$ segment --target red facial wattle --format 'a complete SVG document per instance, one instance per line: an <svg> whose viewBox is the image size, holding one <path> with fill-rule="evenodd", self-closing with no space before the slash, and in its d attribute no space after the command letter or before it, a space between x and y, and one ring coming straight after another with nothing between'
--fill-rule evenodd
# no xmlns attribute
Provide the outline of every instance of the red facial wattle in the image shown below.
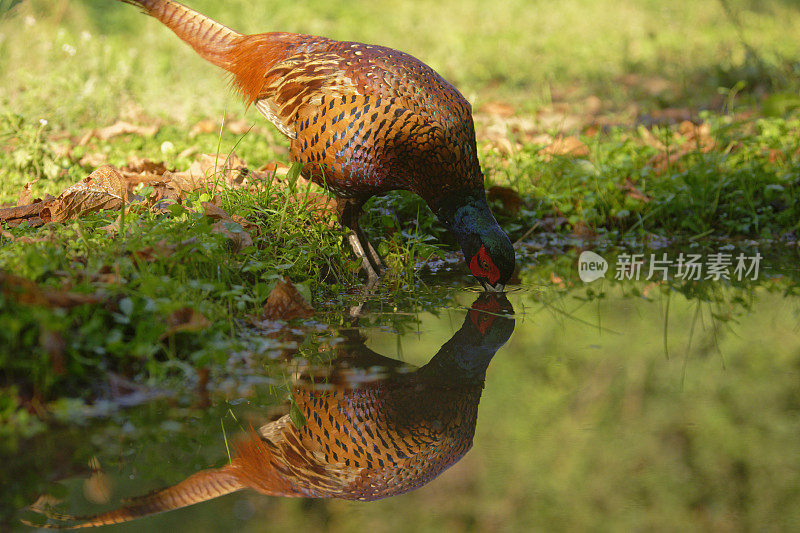
<svg viewBox="0 0 800 533"><path fill-rule="evenodd" d="M497 283L500 277L500 273L499 269L494 263L489 255L486 251L484 245L481 245L477 253L472 258L470 262L470 270L474 276L480 279L486 279L493 286Z"/></svg>
<svg viewBox="0 0 800 533"><path fill-rule="evenodd" d="M470 318L472 322L478 330L482 335L490 328L496 317L496 315L491 314L477 310L473 309L468 312Z"/></svg>
<svg viewBox="0 0 800 533"><path fill-rule="evenodd" d="M493 295L484 300L479 300L474 303L468 314L472 322L481 334L485 334L491 326L495 319L502 310L498 300ZM493 293L486 293L490 295Z"/></svg>

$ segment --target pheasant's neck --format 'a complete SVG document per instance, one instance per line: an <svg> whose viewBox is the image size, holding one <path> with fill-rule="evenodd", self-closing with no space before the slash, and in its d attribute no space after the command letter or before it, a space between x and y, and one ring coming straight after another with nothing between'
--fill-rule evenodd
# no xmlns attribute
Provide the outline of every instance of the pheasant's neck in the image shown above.
<svg viewBox="0 0 800 533"><path fill-rule="evenodd" d="M420 376L424 376L430 381L441 382L450 385L464 385L472 383L483 383L488 366L497 350L496 346L458 342L462 339L456 339L455 342L449 342L422 368L416 373Z"/></svg>
<svg viewBox="0 0 800 533"><path fill-rule="evenodd" d="M467 241L477 235L485 234L487 229L498 225L488 206L484 190L482 189L470 190L453 194L441 200L434 210L438 217L452 233L463 249Z"/></svg>

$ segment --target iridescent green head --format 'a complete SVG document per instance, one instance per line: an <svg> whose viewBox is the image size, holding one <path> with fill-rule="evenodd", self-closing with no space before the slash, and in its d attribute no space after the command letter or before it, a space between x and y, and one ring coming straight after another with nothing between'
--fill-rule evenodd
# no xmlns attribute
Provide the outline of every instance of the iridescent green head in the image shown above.
<svg viewBox="0 0 800 533"><path fill-rule="evenodd" d="M445 209L440 210L440 217L452 232L461 246L468 268L487 291L503 291L515 268L515 256L513 247L507 235L500 227L490 210L483 194L475 194L467 197L458 205L449 210Z"/></svg>

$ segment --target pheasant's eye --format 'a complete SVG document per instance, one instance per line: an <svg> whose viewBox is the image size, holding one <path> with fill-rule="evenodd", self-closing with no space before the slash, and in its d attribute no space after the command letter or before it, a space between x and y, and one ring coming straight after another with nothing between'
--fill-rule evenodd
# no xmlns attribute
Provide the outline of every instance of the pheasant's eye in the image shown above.
<svg viewBox="0 0 800 533"><path fill-rule="evenodd" d="M480 258L479 261L479 265L483 271L489 271L490 267L489 263L488 262L485 258Z"/></svg>

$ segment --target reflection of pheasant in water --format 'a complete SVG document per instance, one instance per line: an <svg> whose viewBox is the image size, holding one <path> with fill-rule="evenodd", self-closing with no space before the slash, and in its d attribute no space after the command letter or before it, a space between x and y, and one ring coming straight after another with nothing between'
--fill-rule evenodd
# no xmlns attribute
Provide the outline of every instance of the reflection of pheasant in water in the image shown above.
<svg viewBox="0 0 800 533"><path fill-rule="evenodd" d="M293 397L308 423L298 429L287 415L254 431L238 446L237 455L223 468L202 471L171 487L131 501L122 508L95 516L77 517L44 512L51 518L83 522L72 526L58 525L49 527L90 527L122 522L208 500L245 488L251 488L268 495L373 500L404 493L430 481L461 458L471 448L486 369L495 352L508 340L514 327L514 320L497 314L511 312L511 306L504 296L487 293L477 298L460 329L426 365L414 372L396 372L389 379L353 386L337 385L321 391L308 384L295 386ZM338 383L347 369L380 366L389 370L400 365L398 361L383 357L366 348L362 342L340 350L329 382Z"/></svg>

